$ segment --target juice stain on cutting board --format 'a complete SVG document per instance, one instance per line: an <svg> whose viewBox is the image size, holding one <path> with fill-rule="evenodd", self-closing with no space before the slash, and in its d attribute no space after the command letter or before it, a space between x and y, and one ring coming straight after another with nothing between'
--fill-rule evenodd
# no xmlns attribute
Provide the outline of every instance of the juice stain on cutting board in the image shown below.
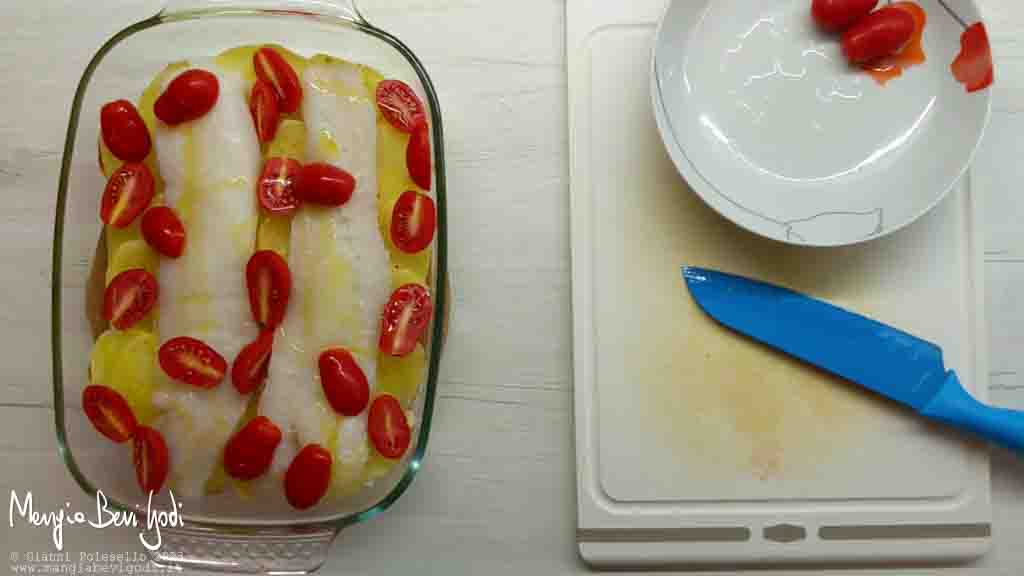
<svg viewBox="0 0 1024 576"><path fill-rule="evenodd" d="M761 480L778 479L794 474L813 476L815 467L844 454L843 448L856 440L871 422L898 408L848 383L752 341L717 324L694 304L680 275L681 264L716 268L784 285L869 315L861 287L876 284L866 251L855 249L811 249L784 245L753 236L712 212L694 193L679 187L654 186L630 197L624 240L626 247L624 288L649 302L645 312L624 320L625 369L651 417L643 424L662 446L666 455L705 465L724 466Z"/></svg>

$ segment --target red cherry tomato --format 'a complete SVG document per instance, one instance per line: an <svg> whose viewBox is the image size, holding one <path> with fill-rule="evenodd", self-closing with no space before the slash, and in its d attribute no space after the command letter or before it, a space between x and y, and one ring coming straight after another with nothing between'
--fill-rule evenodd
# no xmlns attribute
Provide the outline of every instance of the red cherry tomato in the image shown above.
<svg viewBox="0 0 1024 576"><path fill-rule="evenodd" d="M159 96L154 105L154 115L165 123L172 126L200 118L210 111L216 103L219 95L219 82L215 74L201 69L190 69L180 74L172 80L165 91Z"/></svg>
<svg viewBox="0 0 1024 576"><path fill-rule="evenodd" d="M120 273L111 280L104 293L103 316L114 327L121 330L129 328L145 317L156 304L158 297L158 285L156 279L147 271L143 269L130 269Z"/></svg>
<svg viewBox="0 0 1024 576"><path fill-rule="evenodd" d="M267 328L272 329L278 326L284 317L290 297L291 277L287 263L279 254L272 250L261 250L253 254L246 266L246 280L251 309L255 320Z"/></svg>
<svg viewBox="0 0 1024 576"><path fill-rule="evenodd" d="M405 191L399 197L393 209L390 231L391 238L394 245L404 252L409 253L416 253L426 248L432 241L436 225L436 214L434 202L430 197L415 191Z"/></svg>
<svg viewBox="0 0 1024 576"><path fill-rule="evenodd" d="M344 204L350 199L356 184L354 177L346 171L330 164L324 163L311 163L303 166L295 188L296 194L300 201L314 204L330 206L340 206Z"/></svg>
<svg viewBox="0 0 1024 576"><path fill-rule="evenodd" d="M231 375L233 385L240 394L247 394L255 390L262 383L266 376L272 351L273 339L273 331L265 329L261 331L257 339L245 346L240 352L232 364Z"/></svg>
<svg viewBox="0 0 1024 576"><path fill-rule="evenodd" d="M342 348L336 348L323 351L320 355L318 363L323 391L328 401L336 412L345 416L355 416L361 413L366 407L369 401L369 386L365 374L349 351Z"/></svg>
<svg viewBox="0 0 1024 576"><path fill-rule="evenodd" d="M426 123L426 117L423 104L410 86L398 80L383 80L378 84L375 95L378 108L389 123L401 132L410 133L420 125Z"/></svg>
<svg viewBox="0 0 1024 576"><path fill-rule="evenodd" d="M139 426L135 433L133 445L133 460L135 468L137 482L144 492L159 492L167 477L169 466L169 457L167 445L161 433L155 429L144 426Z"/></svg>
<svg viewBox="0 0 1024 576"><path fill-rule="evenodd" d="M113 389L106 386L96 385L89 385L83 390L82 399L83 410L95 428L104 436L117 443L122 443L133 437L138 426L137 421L129 405L122 395Z"/></svg>
<svg viewBox="0 0 1024 576"><path fill-rule="evenodd" d="M431 190L431 164L430 141L430 132L427 124L422 124L412 132L412 134L407 145L406 156L407 168L411 178L419 187L427 190Z"/></svg>
<svg viewBox="0 0 1024 576"><path fill-rule="evenodd" d="M124 228L131 224L134 220L150 203L154 195L155 183L151 172L145 164L137 163L125 163L112 174L105 188L102 199L100 217L103 222L117 228Z"/></svg>
<svg viewBox="0 0 1024 576"><path fill-rule="evenodd" d="M886 6L868 15L857 22L842 35L842 49L849 62L856 64L868 62L898 52L911 38L915 30L916 24L913 16L907 11L891 6Z"/></svg>
<svg viewBox="0 0 1024 576"><path fill-rule="evenodd" d="M303 166L297 161L291 158L271 157L265 162L258 185L258 198L261 205L266 211L275 214L289 214L295 211L299 205L296 193L296 186Z"/></svg>
<svg viewBox="0 0 1024 576"><path fill-rule="evenodd" d="M317 503L327 491L329 485L332 463L332 456L327 450L316 444L309 444L300 450L289 465L285 475L285 493L287 500L291 506L297 509L308 509Z"/></svg>
<svg viewBox="0 0 1024 576"><path fill-rule="evenodd" d="M815 21L822 29L833 32L844 30L857 21L871 12L877 4L879 0L812 0L812 16Z"/></svg>
<svg viewBox="0 0 1024 576"><path fill-rule="evenodd" d="M229 441L225 446L223 458L225 470L229 476L243 480L249 480L259 477L268 470L272 462L274 452L282 438L281 430L269 419L264 416L257 416L240 429Z"/></svg>
<svg viewBox="0 0 1024 576"><path fill-rule="evenodd" d="M107 103L102 107L100 117L101 129L103 140L109 150L118 158L126 162L140 162L145 159L151 149L151 141L148 129L134 105L127 100L122 99Z"/></svg>
<svg viewBox="0 0 1024 576"><path fill-rule="evenodd" d="M170 258L179 258L183 252L185 243L185 232L184 227L174 210L167 206L155 206L145 212L141 221L141 233L146 242L159 253Z"/></svg>
<svg viewBox="0 0 1024 576"><path fill-rule="evenodd" d="M394 356L404 356L412 352L417 342L428 326L432 312L432 303L426 288L417 284L406 284L395 290L386 304L382 315L379 344L380 352Z"/></svg>
<svg viewBox="0 0 1024 576"><path fill-rule="evenodd" d="M961 35L961 50L951 66L951 70L956 80L964 85L968 93L984 89L992 84L994 79L992 56L986 30L983 23L978 22L968 27Z"/></svg>
<svg viewBox="0 0 1024 576"><path fill-rule="evenodd" d="M272 86L278 98L281 113L292 113L297 111L301 102L303 94L301 84L295 71L282 55L272 48L265 47L260 49L254 54L253 63L257 77L261 80Z"/></svg>
<svg viewBox="0 0 1024 576"><path fill-rule="evenodd" d="M250 110L260 142L271 142L276 134L280 118L279 102L278 97L271 85L261 80L257 80L253 85L250 97Z"/></svg>
<svg viewBox="0 0 1024 576"><path fill-rule="evenodd" d="M368 434L374 447L381 456L390 459L398 459L406 452L411 440L411 429L399 401L393 396L384 394L375 398L369 409L367 425Z"/></svg>
<svg viewBox="0 0 1024 576"><path fill-rule="evenodd" d="M158 352L158 360L162 369L171 378L201 388L212 388L218 385L223 379L227 369L227 364L223 357L212 348L200 340L190 337L183 336L170 339L161 346Z"/></svg>

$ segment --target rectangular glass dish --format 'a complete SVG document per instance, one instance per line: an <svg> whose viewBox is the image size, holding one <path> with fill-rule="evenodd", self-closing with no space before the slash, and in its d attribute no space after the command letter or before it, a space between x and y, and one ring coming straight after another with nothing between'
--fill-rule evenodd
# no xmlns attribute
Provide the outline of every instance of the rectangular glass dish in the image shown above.
<svg viewBox="0 0 1024 576"><path fill-rule="evenodd" d="M100 489L111 506L136 512L144 526L148 504L134 477L130 450L101 438L82 411L81 395L89 380L90 353L97 335L105 326L100 313L107 261L104 228L97 214L105 181L97 165L100 109L104 103L121 98L136 99L147 83L171 61L208 59L228 49L251 44L279 44L303 56L325 54L374 68L386 77L402 80L423 97L429 121L433 171L431 194L436 206L437 223L427 283L435 307L424 341L427 368L411 407L415 422L412 443L400 463L370 487L349 498L331 500L306 511L265 506L229 491L190 500L176 496L185 526L161 529L162 546L150 554L157 563L223 571L256 573L313 571L323 563L331 542L343 527L368 519L388 508L405 490L424 461L449 306L446 277L446 193L441 115L434 87L420 61L398 39L366 22L352 0L242 0L238 2L208 0L172 2L158 14L124 29L104 44L88 64L75 93L61 166L54 237L52 292L52 339L55 418L60 449L71 474L91 498ZM170 509L166 489L153 497L152 509Z"/></svg>

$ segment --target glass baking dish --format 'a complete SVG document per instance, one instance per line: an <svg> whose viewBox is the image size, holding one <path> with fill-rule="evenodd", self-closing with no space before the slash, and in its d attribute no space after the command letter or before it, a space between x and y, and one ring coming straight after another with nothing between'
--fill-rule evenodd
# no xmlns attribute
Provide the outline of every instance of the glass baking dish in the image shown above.
<svg viewBox="0 0 1024 576"><path fill-rule="evenodd" d="M100 489L111 507L136 512L143 528L149 506L135 483L129 448L102 440L81 410L81 392L87 384L90 352L99 330L106 253L98 206L105 181L97 166L99 110L103 103L120 98L136 98L151 78L171 61L209 57L242 44L277 43L305 56L323 53L374 67L386 77L402 79L424 96L430 117L434 177L432 191L437 209L437 225L429 282L435 309L426 341L427 370L413 406L417 426L412 444L403 461L386 476L352 499L326 503L309 511L260 510L230 494L191 501L179 499L183 526L162 528L162 547L150 553L156 563L209 570L253 573L314 571L323 563L331 543L342 528L368 519L388 508L407 488L424 461L448 312L446 257L446 193L441 114L436 94L422 63L397 38L365 21L354 1L344 0L191 0L170 2L156 15L123 29L101 47L86 67L75 93L61 166L54 238L52 292L52 336L55 419L60 450L73 477L91 497ZM152 509L170 509L165 489L153 499Z"/></svg>

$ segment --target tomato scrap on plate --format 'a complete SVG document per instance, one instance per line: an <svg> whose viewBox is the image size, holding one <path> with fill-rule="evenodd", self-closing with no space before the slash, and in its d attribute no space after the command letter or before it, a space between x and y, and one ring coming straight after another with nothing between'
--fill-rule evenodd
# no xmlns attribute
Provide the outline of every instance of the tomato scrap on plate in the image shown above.
<svg viewBox="0 0 1024 576"><path fill-rule="evenodd" d="M424 123L414 129L407 145L406 154L407 169L411 178L416 185L425 190L431 190L431 169L430 132L428 126Z"/></svg>
<svg viewBox="0 0 1024 576"><path fill-rule="evenodd" d="M365 374L349 351L343 348L332 348L322 352L319 357L318 364L322 387L326 398L334 410L342 415L351 417L360 414L366 407L369 401L369 386Z"/></svg>
<svg viewBox="0 0 1024 576"><path fill-rule="evenodd" d="M138 215L142 213L149 205L154 195L155 185L154 179L150 169L143 163L125 163L112 174L107 183L101 200L100 217L103 222L116 228L124 228L130 225Z"/></svg>
<svg viewBox="0 0 1024 576"><path fill-rule="evenodd" d="M121 443L130 439L135 435L138 424L135 416L128 403L120 393L110 387L99 385L89 385L82 392L82 407L86 415L95 428L104 436L116 443Z"/></svg>
<svg viewBox="0 0 1024 576"><path fill-rule="evenodd" d="M332 460L331 453L318 444L308 444L299 451L290 464L285 475L285 493L287 500L291 506L297 509L306 509L312 507L321 499L328 489L331 474Z"/></svg>
<svg viewBox="0 0 1024 576"><path fill-rule="evenodd" d="M120 330L128 329L144 318L155 306L158 296L158 285L154 276L144 269L136 268L123 271L113 278L104 291L103 316L111 325Z"/></svg>
<svg viewBox="0 0 1024 576"><path fill-rule="evenodd" d="M250 97L249 106L259 141L264 143L272 141L276 134L280 118L279 99L272 86L268 83L258 79L253 85Z"/></svg>
<svg viewBox="0 0 1024 576"><path fill-rule="evenodd" d="M951 70L957 81L963 84L968 93L985 89L993 83L994 75L991 49L984 24L978 22L968 27L961 35L961 50L951 66Z"/></svg>
<svg viewBox="0 0 1024 576"><path fill-rule="evenodd" d="M377 452L389 459L398 459L405 453L411 441L411 429L400 403L393 395L383 394L375 398L369 409L367 425L368 434Z"/></svg>
<svg viewBox="0 0 1024 576"><path fill-rule="evenodd" d="M281 430L268 418L264 416L257 416L240 429L227 443L224 450L223 459L225 470L229 476L243 480L249 480L259 477L268 470L272 462L274 452L282 438Z"/></svg>
<svg viewBox="0 0 1024 576"><path fill-rule="evenodd" d="M430 244L433 238L436 226L436 212L433 200L429 196L410 190L402 193L399 197L393 209L390 229L390 233L393 244L402 251L408 253L420 252Z"/></svg>
<svg viewBox="0 0 1024 576"><path fill-rule="evenodd" d="M136 472L136 480L144 492L158 492L162 487L167 477L169 466L169 457L167 445L161 433L155 429L145 426L139 426L134 437L133 450L133 460Z"/></svg>
<svg viewBox="0 0 1024 576"><path fill-rule="evenodd" d="M246 345L239 353L232 365L231 372L232 383L239 393L244 395L256 390L266 377L272 351L273 339L273 330L265 329L260 332L256 340Z"/></svg>
<svg viewBox="0 0 1024 576"><path fill-rule="evenodd" d="M164 123L172 126L200 118L210 111L216 103L219 96L219 82L216 75L206 70L198 69L190 69L180 74L172 80L165 91L159 96L154 104L154 115Z"/></svg>
<svg viewBox="0 0 1024 576"><path fill-rule="evenodd" d="M395 290L385 305L381 321L379 348L381 352L394 356L405 356L412 352L416 343L426 330L433 311L431 299L425 287L418 284L406 284Z"/></svg>
<svg viewBox="0 0 1024 576"><path fill-rule="evenodd" d="M377 106L386 120L400 132L411 133L422 124L426 124L426 116L423 104L410 86L400 80L381 80L376 89L375 94Z"/></svg>
<svg viewBox="0 0 1024 576"><path fill-rule="evenodd" d="M254 69L258 78L272 87L278 98L281 113L292 113L298 110L303 94L301 84L295 71L282 55L272 48L264 46L254 53L253 60Z"/></svg>
<svg viewBox="0 0 1024 576"><path fill-rule="evenodd" d="M858 21L844 33L841 42L844 55L851 63L861 64L894 54L904 47L912 38L916 25L914 17L906 11L892 6L887 6L869 14Z"/></svg>
<svg viewBox="0 0 1024 576"><path fill-rule="evenodd" d="M296 160L289 158L273 157L266 160L257 187L260 205L268 212L274 214L291 214L297 209L299 204L296 194L296 184L303 166Z"/></svg>
<svg viewBox="0 0 1024 576"><path fill-rule="evenodd" d="M144 240L155 250L162 255L172 258L177 258L182 255L185 243L185 232L183 224L173 209L167 206L155 206L146 211L143 215L140 228Z"/></svg>
<svg viewBox="0 0 1024 576"><path fill-rule="evenodd" d="M171 378L201 388L212 388L216 386L222 381L227 370L227 363L221 355L202 341L192 337L180 336L168 340L158 350L158 361L163 371Z"/></svg>
<svg viewBox="0 0 1024 576"><path fill-rule="evenodd" d="M151 149L151 140L148 129L133 103L127 100L121 99L106 104L101 108L100 119L102 137L104 143L114 156L126 162L141 162L149 153Z"/></svg>
<svg viewBox="0 0 1024 576"><path fill-rule="evenodd" d="M352 195L356 184L355 178L348 172L331 164L320 162L303 165L295 189L298 199L303 202L328 206L341 206L348 202Z"/></svg>
<svg viewBox="0 0 1024 576"><path fill-rule="evenodd" d="M827 31L835 32L844 30L857 21L871 12L877 4L879 0L813 0L811 10L813 18L819 27Z"/></svg>
<svg viewBox="0 0 1024 576"><path fill-rule="evenodd" d="M278 326L284 317L290 297L291 285L291 276L287 262L274 250L260 250L253 254L246 266L246 280L250 304L254 319L266 328L272 329Z"/></svg>

